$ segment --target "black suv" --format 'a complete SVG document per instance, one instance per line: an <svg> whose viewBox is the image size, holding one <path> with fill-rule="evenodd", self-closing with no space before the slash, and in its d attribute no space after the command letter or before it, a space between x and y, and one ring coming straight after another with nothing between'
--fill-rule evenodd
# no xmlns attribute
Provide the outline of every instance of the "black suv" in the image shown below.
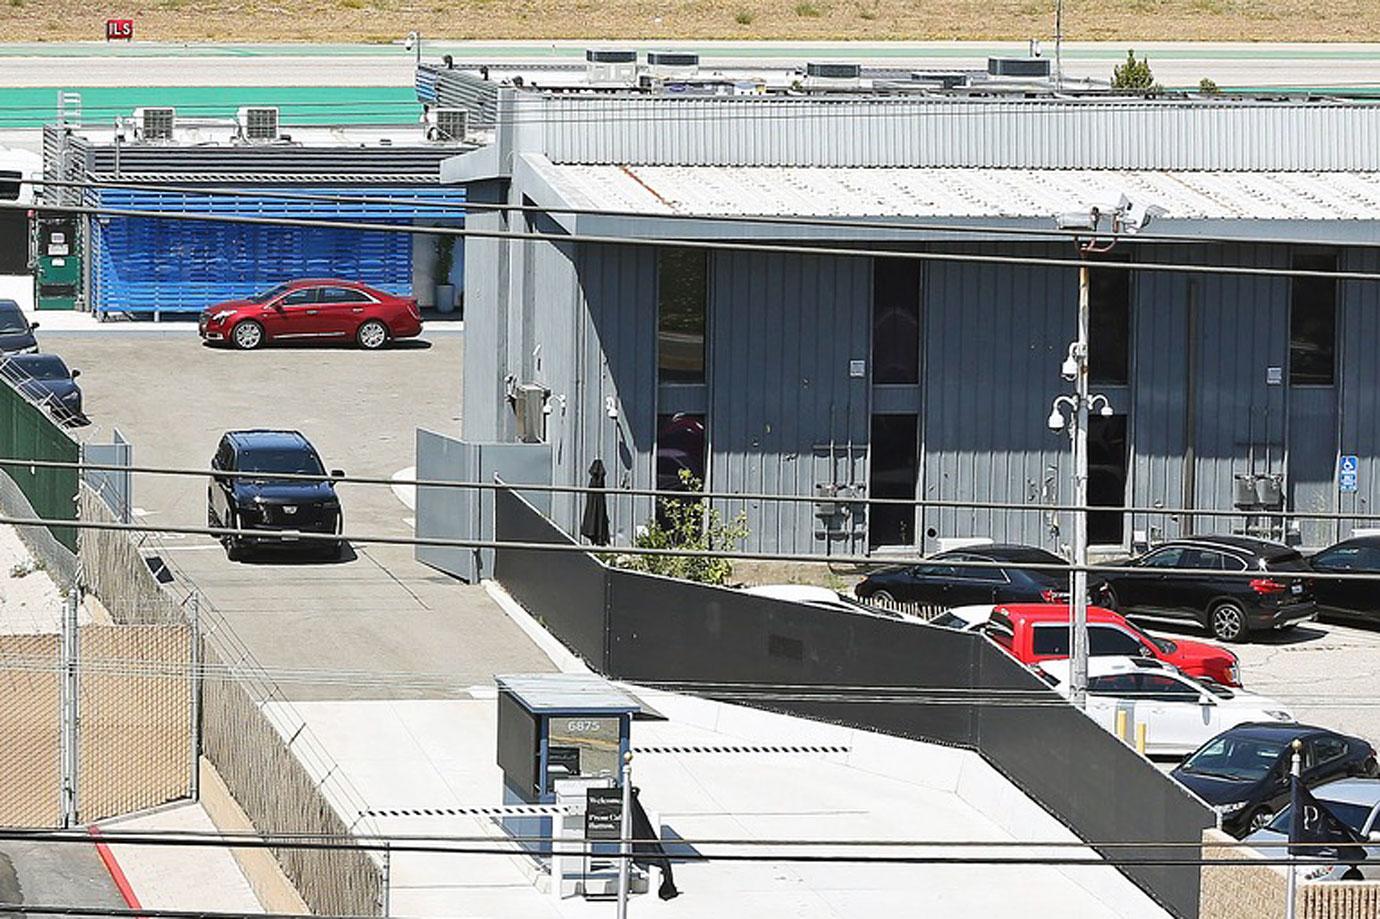
<svg viewBox="0 0 1380 919"><path fill-rule="evenodd" d="M229 559L240 560L251 545L271 545L284 548L298 544L331 558L340 556L342 540L299 540L297 533L342 533L343 518L333 482L327 480L315 481L274 478L274 474L326 475L317 451L301 433L294 431L250 430L225 433L212 461L213 477L208 490L208 526L265 532L265 536L223 537ZM331 470L330 478L344 477L343 470Z"/></svg>
<svg viewBox="0 0 1380 919"><path fill-rule="evenodd" d="M1309 567L1300 554L1284 544L1241 536L1200 536L1169 541L1119 566L1135 568L1135 572L1107 574L1094 594L1102 604L1132 618L1199 624L1221 641L1244 641L1251 631L1287 628L1316 615L1312 579ZM1231 577L1224 572L1250 572ZM1187 569L1191 574L1170 573Z"/></svg>

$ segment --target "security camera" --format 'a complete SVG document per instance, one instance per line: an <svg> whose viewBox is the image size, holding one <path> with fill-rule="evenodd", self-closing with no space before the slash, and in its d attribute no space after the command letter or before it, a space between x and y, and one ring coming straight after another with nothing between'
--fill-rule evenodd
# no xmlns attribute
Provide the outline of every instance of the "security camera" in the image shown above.
<svg viewBox="0 0 1380 919"><path fill-rule="evenodd" d="M1124 214L1130 209L1132 202L1124 193L1117 192L1100 195L1092 201L1092 207L1102 214Z"/></svg>
<svg viewBox="0 0 1380 919"><path fill-rule="evenodd" d="M1083 211L1067 212L1056 215L1056 227L1061 230L1081 230L1092 231L1096 229L1098 220L1096 213L1091 210Z"/></svg>
<svg viewBox="0 0 1380 919"><path fill-rule="evenodd" d="M1168 211L1164 208L1153 204L1147 205L1133 204L1122 219L1122 228L1126 233L1133 234L1145 228L1157 217L1164 216Z"/></svg>
<svg viewBox="0 0 1380 919"><path fill-rule="evenodd" d="M1069 355L1063 362L1061 366L1061 375L1065 380L1072 381L1077 378L1079 369L1078 363L1076 359L1073 355Z"/></svg>
<svg viewBox="0 0 1380 919"><path fill-rule="evenodd" d="M1047 425L1051 431L1057 432L1063 429L1066 423L1064 418L1057 408L1054 408L1047 420Z"/></svg>
<svg viewBox="0 0 1380 919"><path fill-rule="evenodd" d="M415 31L406 36L403 42L403 46L407 51L411 51L414 49L418 35Z"/></svg>

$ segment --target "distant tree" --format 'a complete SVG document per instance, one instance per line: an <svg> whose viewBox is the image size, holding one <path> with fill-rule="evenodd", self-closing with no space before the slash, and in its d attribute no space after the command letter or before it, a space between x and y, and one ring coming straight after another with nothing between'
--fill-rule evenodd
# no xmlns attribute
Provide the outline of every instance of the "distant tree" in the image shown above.
<svg viewBox="0 0 1380 919"><path fill-rule="evenodd" d="M1215 81L1205 77L1200 80L1199 87L1200 94L1216 94L1221 91Z"/></svg>
<svg viewBox="0 0 1380 919"><path fill-rule="evenodd" d="M1133 49L1128 51L1127 62L1114 68L1112 83L1113 89L1147 93L1160 91L1160 87L1154 80L1147 58L1136 60Z"/></svg>

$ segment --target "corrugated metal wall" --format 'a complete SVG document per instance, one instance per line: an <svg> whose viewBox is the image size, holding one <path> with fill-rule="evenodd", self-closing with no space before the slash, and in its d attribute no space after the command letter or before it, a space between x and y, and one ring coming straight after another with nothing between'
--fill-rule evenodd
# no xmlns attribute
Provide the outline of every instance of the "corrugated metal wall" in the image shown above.
<svg viewBox="0 0 1380 919"><path fill-rule="evenodd" d="M918 515L916 532L931 536L982 536L1057 548L1071 537L1069 520L1039 508L1071 500L1069 440L1045 427L1052 399L1070 387L1057 372L1074 333L1077 279L1071 268L934 262L925 267L922 294L922 387L877 387L848 373L850 360L871 361L871 261L739 252L712 254L707 387L658 387L656 365L656 255L639 247L581 246L576 257L549 245L513 244L512 309L505 314L503 334L513 341L494 361L475 353L475 366L537 380L553 391L548 428L557 482L583 484L591 459L604 460L610 489L652 486L657 412L706 411L711 455L709 483L714 490L811 495L816 483L866 483L871 415L878 412L918 414L922 454L917 494L925 499L1020 502L1032 511L929 509ZM1284 279L1139 271L1133 276L1130 386L1096 386L1128 420L1128 505L1230 510L1236 473L1283 474L1298 508L1328 510L1335 500L1336 445L1362 456L1360 495L1343 497L1343 508L1367 510L1380 482L1380 364L1367 344L1380 339L1380 290L1366 283L1343 284L1339 324L1342 419L1337 431L1336 389L1288 386L1289 281ZM864 538L823 542L811 503L727 502L726 514L747 508L753 549L805 552L862 550ZM1125 244L1116 251L1119 258L1285 267L1291 252L1266 246L1196 247ZM1128 541L1240 529L1243 518L1185 517L1165 511L1129 515L1124 533ZM624 541L651 515L650 501L614 498L609 509ZM558 520L576 529L580 504L574 498L555 501ZM1327 543L1336 530L1304 523L1299 531L1306 544ZM1374 271L1380 256L1366 252L1344 265ZM1019 254L1060 255L1064 250L1028 245ZM992 243L960 247L975 252L1013 251ZM1270 368L1279 368L1281 383L1270 383ZM607 417L609 396L619 417Z"/></svg>
<svg viewBox="0 0 1380 919"><path fill-rule="evenodd" d="M344 229L316 229L137 218L108 218L90 220L91 306L95 312L195 312L217 301L241 297L294 277L346 277L401 294L412 292L412 239L408 234ZM377 201L349 203L288 201L271 198L271 189L255 189L265 197L223 197L115 189L88 190L87 201L107 207L192 213L333 218L379 224L411 219L462 218L463 189L450 187L324 188L311 190L320 194L367 195Z"/></svg>
<svg viewBox="0 0 1380 919"><path fill-rule="evenodd" d="M522 130L523 152L545 153L555 163L608 163L630 165L937 166L1155 169L1380 170L1380 106L1368 103L1321 104L1157 101L1008 101L782 98L595 98L522 93L515 99L515 119L541 128L538 135Z"/></svg>
<svg viewBox="0 0 1380 919"><path fill-rule="evenodd" d="M850 360L862 360L870 367L871 267L868 259L725 252L712 257L707 426L711 455L709 482L713 490L811 496L816 484L863 485L867 480L867 444L870 430L869 379L850 377ZM866 514L843 519L827 541L815 523L814 504L755 501L720 502L726 520L745 510L751 550L851 554L867 546Z"/></svg>
<svg viewBox="0 0 1380 919"><path fill-rule="evenodd" d="M1069 500L1069 442L1066 434L1051 432L1045 424L1054 396L1068 389L1058 372L1075 331L1077 278L1073 269L1041 269L1024 266L935 262L927 267L923 302L926 405L922 428L922 495L929 500L1019 501L1035 506ZM923 514L920 532L942 537L975 535L1053 548L1070 537L1065 522L1062 537L1051 533L1051 518L1045 512L932 509Z"/></svg>

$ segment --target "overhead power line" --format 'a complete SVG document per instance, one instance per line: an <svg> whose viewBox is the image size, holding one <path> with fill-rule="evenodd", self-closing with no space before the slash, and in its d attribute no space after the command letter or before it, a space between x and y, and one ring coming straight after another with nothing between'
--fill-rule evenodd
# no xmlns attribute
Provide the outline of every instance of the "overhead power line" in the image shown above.
<svg viewBox="0 0 1380 919"><path fill-rule="evenodd" d="M728 549L700 550L630 546L590 546L568 543L426 537L401 537L382 534L330 533L290 530L243 529L199 526L156 525L54 518L36 518L0 515L0 525L115 531L137 533L194 535L217 537L243 537L286 544L342 542L346 543L546 552L571 552L597 556L649 556L728 559L750 561L783 561L848 564L864 567L893 566L905 560L853 555L799 554L739 551ZM1048 563L943 559L948 567L982 569L1019 567L1026 570L1046 571L1064 574L1077 570L1099 575L1144 573L1142 568L1113 565L1077 565ZM1321 578L1342 581L1380 581L1380 573L1332 572L1322 575L1309 571L1289 572L1214 570L1213 577L1246 580L1274 577L1287 580ZM1156 570L1156 575L1172 578L1201 578L1201 570L1167 568Z"/></svg>
<svg viewBox="0 0 1380 919"><path fill-rule="evenodd" d="M708 251L753 252L795 256L823 256L857 258L876 257L965 264L1016 265L1051 268L1079 268L1088 264L1082 258L1069 258L885 249L854 247L669 238L547 233L543 232L407 225L350 221L180 212L85 205L27 204L0 201L0 210L45 212L103 217L118 217L320 229L343 229L427 236L550 242L556 244L578 243L668 249L702 249ZM1260 277L1301 277L1380 282L1380 273L1370 272L1209 265L1174 262L1134 262L1097 260L1096 268L1194 274Z"/></svg>
<svg viewBox="0 0 1380 919"><path fill-rule="evenodd" d="M451 209L463 212L510 212L629 218L651 221L685 221L721 225L801 227L942 234L961 236L997 236L1046 240L1117 239L1124 242L1190 243L1261 244L1349 247L1362 245L1354 240L1323 241L1311 238L1305 241L1290 237L1248 237L1207 234L1174 234L1145 231L1130 235L1050 228L970 225L933 222L932 218L918 218L910 223L886 215L849 217L698 214L546 205L475 202L451 203L426 199L284 191L280 189L212 188L146 181L132 181L21 179L21 183L40 187L89 188L157 192L208 197L263 199L324 203L385 204Z"/></svg>
<svg viewBox="0 0 1380 919"><path fill-rule="evenodd" d="M307 473L275 473L271 476L274 480L490 491L581 495L602 494L609 498L624 497L649 497L668 500L764 501L786 503L819 503L819 496L755 492L732 492L629 488L596 488L591 486L492 482L369 476L333 476ZM1087 511L1169 516L1192 516L1230 518L1244 516L1331 521L1380 520L1380 511L1328 512L1276 510L1201 509L1170 506L1129 506L1046 504L956 499L869 497L840 499L838 503L962 510L1004 510L1041 513ZM209 468L114 464L0 457L0 469L12 467L55 468L203 478L234 476L233 472L216 471Z"/></svg>

